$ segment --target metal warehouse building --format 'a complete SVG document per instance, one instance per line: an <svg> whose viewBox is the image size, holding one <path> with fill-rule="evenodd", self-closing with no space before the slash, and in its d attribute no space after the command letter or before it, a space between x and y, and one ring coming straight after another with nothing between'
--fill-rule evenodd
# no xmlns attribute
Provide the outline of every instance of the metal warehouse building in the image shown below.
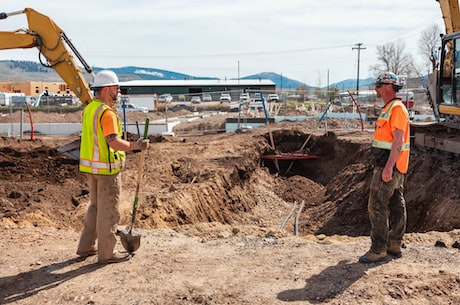
<svg viewBox="0 0 460 305"><path fill-rule="evenodd" d="M273 81L266 79L246 80L139 80L120 82L121 94L130 96L135 95L159 95L167 93L178 96L184 95L186 100L188 100L194 95L201 95L204 93L210 93L213 99L218 100L221 92L230 93L233 99L237 100L240 93L243 92L275 92L276 86Z"/></svg>

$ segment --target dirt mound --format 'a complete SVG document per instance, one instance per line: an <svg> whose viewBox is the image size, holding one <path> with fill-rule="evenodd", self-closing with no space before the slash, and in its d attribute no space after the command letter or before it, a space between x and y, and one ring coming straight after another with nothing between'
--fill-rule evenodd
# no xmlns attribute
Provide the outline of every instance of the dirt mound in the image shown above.
<svg viewBox="0 0 460 305"><path fill-rule="evenodd" d="M57 151L59 140L47 139L39 139L35 141L23 140L16 140L12 138L0 138L0 172L2 183L0 190L0 214L2 221L8 223L12 222L17 223L26 221L36 226L47 226L61 228L69 228L69 216L74 214L76 208L80 202L80 197L87 195L88 191L85 185L86 181L83 176L79 173L77 161L69 159Z"/></svg>

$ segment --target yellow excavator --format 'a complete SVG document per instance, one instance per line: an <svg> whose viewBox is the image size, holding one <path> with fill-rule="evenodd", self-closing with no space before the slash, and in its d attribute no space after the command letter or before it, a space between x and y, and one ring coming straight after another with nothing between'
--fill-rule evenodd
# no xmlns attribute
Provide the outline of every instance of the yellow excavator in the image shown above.
<svg viewBox="0 0 460 305"><path fill-rule="evenodd" d="M24 10L8 13L0 13L0 20L13 16L23 14L27 15L28 24L28 28L10 32L6 31L0 31L0 50L6 49L29 48L37 48L39 52L39 59L41 64L54 69L80 101L84 105L88 105L93 99L93 95L89 85L77 64L75 57L77 58L84 68L92 77L94 76L91 68L73 45L62 29L50 18L30 8L25 8ZM78 139L58 149L58 151L76 160L79 160L79 154L80 140Z"/></svg>
<svg viewBox="0 0 460 305"><path fill-rule="evenodd" d="M414 142L416 146L451 153L457 156L460 155L460 13L458 0L435 0L439 3L443 16L446 33L441 36L441 46L436 56L436 67L430 78L428 89L431 104L436 121L435 123L422 125L414 123L411 126L414 136Z"/></svg>
<svg viewBox="0 0 460 305"><path fill-rule="evenodd" d="M85 61L73 45L64 32L52 19L30 8L25 8L24 10L8 13L0 13L0 19L5 19L11 16L23 14L27 15L28 24L28 28L11 31L0 31L0 50L6 49L29 48L37 48L39 52L39 57L41 64L54 69L77 97L85 105L89 104L93 98L91 89L82 72L79 68L75 60L74 55L80 62L86 71L92 76L92 69Z"/></svg>

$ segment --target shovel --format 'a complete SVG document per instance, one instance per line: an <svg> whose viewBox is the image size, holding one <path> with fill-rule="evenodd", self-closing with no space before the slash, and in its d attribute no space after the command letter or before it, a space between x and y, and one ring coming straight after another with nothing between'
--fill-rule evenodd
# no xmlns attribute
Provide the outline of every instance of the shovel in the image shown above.
<svg viewBox="0 0 460 305"><path fill-rule="evenodd" d="M137 182L133 207L132 216L132 222L130 227L128 231L119 231L118 234L120 236L121 242L126 251L130 253L135 252L140 246L140 241L141 237L140 233L133 232L136 217L138 202L138 197L140 184L142 179L143 167L145 156L145 150L142 150L140 154L139 163ZM148 136L149 118L146 118L144 130L144 139L147 139Z"/></svg>

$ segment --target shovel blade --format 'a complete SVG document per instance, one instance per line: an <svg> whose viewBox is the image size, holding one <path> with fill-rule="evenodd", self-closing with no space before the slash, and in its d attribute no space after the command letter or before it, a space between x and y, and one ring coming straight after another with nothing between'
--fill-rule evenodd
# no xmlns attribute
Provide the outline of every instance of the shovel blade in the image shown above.
<svg viewBox="0 0 460 305"><path fill-rule="evenodd" d="M140 246L141 234L138 233L131 230L123 231L119 230L121 231L118 231L122 245L127 252L132 253L136 251Z"/></svg>

